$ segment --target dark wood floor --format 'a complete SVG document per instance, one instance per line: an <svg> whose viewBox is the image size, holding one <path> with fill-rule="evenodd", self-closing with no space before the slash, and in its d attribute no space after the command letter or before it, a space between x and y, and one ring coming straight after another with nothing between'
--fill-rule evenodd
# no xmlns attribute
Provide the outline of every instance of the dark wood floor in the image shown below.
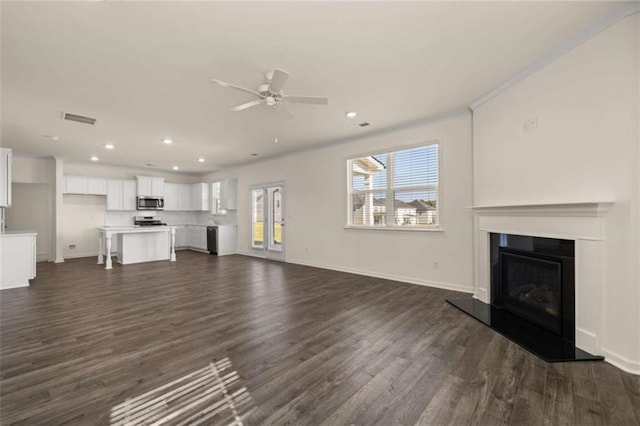
<svg viewBox="0 0 640 426"><path fill-rule="evenodd" d="M640 378L623 372L606 363L547 364L444 302L453 292L337 272L238 256L218 257L184 251L178 253L178 263L160 262L103 270L93 258L71 260L63 264L38 264L38 277L29 288L1 291L0 329L1 424L110 424L113 409L143 394L166 389L161 387L209 366L231 362L229 369L237 372L237 386L245 386L254 402L238 408L238 414L249 412L248 424L486 424L577 424L638 425L640 417Z"/></svg>

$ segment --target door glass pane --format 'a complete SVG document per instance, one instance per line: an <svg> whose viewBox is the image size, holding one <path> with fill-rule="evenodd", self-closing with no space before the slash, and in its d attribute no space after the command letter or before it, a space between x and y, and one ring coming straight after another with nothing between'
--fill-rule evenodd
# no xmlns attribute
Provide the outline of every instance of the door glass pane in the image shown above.
<svg viewBox="0 0 640 426"><path fill-rule="evenodd" d="M268 188L270 212L269 217L270 232L269 249L276 250L281 250L282 242L282 224L283 220L282 191L280 187Z"/></svg>
<svg viewBox="0 0 640 426"><path fill-rule="evenodd" d="M251 194L252 200L252 246L255 248L264 248L264 228L263 224L264 216L264 200L263 189L252 190Z"/></svg>

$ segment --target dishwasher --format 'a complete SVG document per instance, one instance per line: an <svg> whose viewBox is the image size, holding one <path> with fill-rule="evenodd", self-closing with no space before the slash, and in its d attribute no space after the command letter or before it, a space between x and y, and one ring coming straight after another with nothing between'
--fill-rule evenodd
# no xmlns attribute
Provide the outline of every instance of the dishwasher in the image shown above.
<svg viewBox="0 0 640 426"><path fill-rule="evenodd" d="M211 254L218 254L218 226L207 226L207 251Z"/></svg>

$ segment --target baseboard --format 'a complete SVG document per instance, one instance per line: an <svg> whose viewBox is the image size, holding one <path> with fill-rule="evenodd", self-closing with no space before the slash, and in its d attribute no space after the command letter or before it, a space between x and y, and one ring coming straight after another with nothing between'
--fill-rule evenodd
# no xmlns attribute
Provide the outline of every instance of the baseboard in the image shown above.
<svg viewBox="0 0 640 426"><path fill-rule="evenodd" d="M583 329L576 327L576 333L575 338L576 346L590 353L595 354L599 354L600 351L598 341L597 335L593 333Z"/></svg>
<svg viewBox="0 0 640 426"><path fill-rule="evenodd" d="M435 281L416 279L416 278L397 275L379 273L375 272L362 270L354 268L348 268L324 264L313 262L309 262L304 260L287 258L285 262L324 269L332 270L360 275L402 282L412 284L462 292L469 293L473 293L473 286L467 286L456 284L439 282Z"/></svg>
<svg viewBox="0 0 640 426"><path fill-rule="evenodd" d="M45 262L49 260L49 253L47 252L40 252L36 254L36 261L39 262Z"/></svg>
<svg viewBox="0 0 640 426"><path fill-rule="evenodd" d="M628 373L636 375L640 375L640 362L631 360L616 353L605 348L602 348L601 351L602 355L605 356L605 361L615 366Z"/></svg>
<svg viewBox="0 0 640 426"><path fill-rule="evenodd" d="M27 283L8 285L5 284L0 290L5 290L9 289L18 288L29 287L29 284L27 280Z"/></svg>
<svg viewBox="0 0 640 426"><path fill-rule="evenodd" d="M489 304L490 302L489 298L488 297L488 293L487 289L483 288L477 288L477 290L473 297L485 303Z"/></svg>

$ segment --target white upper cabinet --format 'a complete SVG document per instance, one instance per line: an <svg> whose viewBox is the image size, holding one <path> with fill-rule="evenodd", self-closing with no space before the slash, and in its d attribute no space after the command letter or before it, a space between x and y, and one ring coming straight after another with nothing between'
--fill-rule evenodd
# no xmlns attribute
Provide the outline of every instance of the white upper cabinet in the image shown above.
<svg viewBox="0 0 640 426"><path fill-rule="evenodd" d="M136 210L136 182L132 180L114 180L107 180L107 203L106 208L107 210L126 211L132 211Z"/></svg>
<svg viewBox="0 0 640 426"><path fill-rule="evenodd" d="M209 200L209 196L210 192L209 188L209 184L203 183L199 183L191 185L192 197L192 209L198 211L209 211L210 207Z"/></svg>
<svg viewBox="0 0 640 426"><path fill-rule="evenodd" d="M137 196L151 196L160 197L164 196L164 178L158 177L153 177L137 176Z"/></svg>
<svg viewBox="0 0 640 426"><path fill-rule="evenodd" d="M164 200L165 202L164 211L209 211L209 185L205 183L189 184L164 183Z"/></svg>
<svg viewBox="0 0 640 426"><path fill-rule="evenodd" d="M178 202L179 184L169 183L164 183L164 211L178 211Z"/></svg>
<svg viewBox="0 0 640 426"><path fill-rule="evenodd" d="M136 182L132 180L126 180L122 182L123 192L122 197L123 195L122 207L123 205L123 210L130 211L137 210L136 189Z"/></svg>
<svg viewBox="0 0 640 426"><path fill-rule="evenodd" d="M211 184L212 204L212 212L215 214L224 214L229 210L237 210L237 180L233 179L222 180Z"/></svg>
<svg viewBox="0 0 640 426"><path fill-rule="evenodd" d="M12 152L10 149L0 148L0 207L10 207L12 198L11 186L12 184Z"/></svg>
<svg viewBox="0 0 640 426"><path fill-rule="evenodd" d="M94 195L107 195L107 179L93 178L87 178L87 194Z"/></svg>
<svg viewBox="0 0 640 426"><path fill-rule="evenodd" d="M106 210L123 210L123 186L121 181L117 180L109 180L107 183L107 197Z"/></svg>
<svg viewBox="0 0 640 426"><path fill-rule="evenodd" d="M187 211L192 210L192 192L189 184L178 184L178 210L183 211Z"/></svg>
<svg viewBox="0 0 640 426"><path fill-rule="evenodd" d="M101 178L77 176L65 176L65 183L64 194L97 195L107 195L107 179Z"/></svg>
<svg viewBox="0 0 640 426"><path fill-rule="evenodd" d="M228 179L221 182L220 195L220 205L222 210L237 210L237 179Z"/></svg>
<svg viewBox="0 0 640 426"><path fill-rule="evenodd" d="M65 176L65 188L64 193L69 194L87 194L87 178L85 177Z"/></svg>

